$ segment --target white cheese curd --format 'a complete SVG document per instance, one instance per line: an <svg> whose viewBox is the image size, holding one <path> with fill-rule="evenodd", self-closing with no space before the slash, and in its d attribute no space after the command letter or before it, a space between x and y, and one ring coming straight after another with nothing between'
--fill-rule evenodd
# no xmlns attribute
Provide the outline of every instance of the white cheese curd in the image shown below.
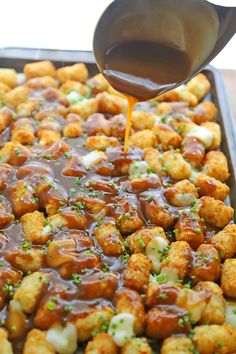
<svg viewBox="0 0 236 354"><path fill-rule="evenodd" d="M84 99L86 99L80 95L80 94L75 91L71 91L68 95L67 93L67 96L66 96L68 100L70 105L72 105Z"/></svg>
<svg viewBox="0 0 236 354"><path fill-rule="evenodd" d="M188 136L192 136L199 140L201 142L207 147L210 147L213 141L213 134L207 128L199 126L197 126L191 130L187 135Z"/></svg>
<svg viewBox="0 0 236 354"><path fill-rule="evenodd" d="M96 164L105 159L105 156L103 152L96 150L94 150L82 157L83 163L85 168L89 168Z"/></svg>
<svg viewBox="0 0 236 354"><path fill-rule="evenodd" d="M157 236L150 241L149 242L146 247L146 254L148 258L152 263L152 270L158 273L160 272L161 260L161 255L160 251L161 251L168 246L168 242L164 239L161 237Z"/></svg>
<svg viewBox="0 0 236 354"><path fill-rule="evenodd" d="M76 329L74 325L70 323L69 323L64 327L60 326L62 325L57 325L49 329L46 336L47 340L55 349L57 353L62 354L72 354L76 351L77 347L77 334Z"/></svg>
<svg viewBox="0 0 236 354"><path fill-rule="evenodd" d="M196 198L194 194L192 193L177 193L176 195L175 193L175 198L177 201L179 205L184 206L189 206L195 199Z"/></svg>
<svg viewBox="0 0 236 354"><path fill-rule="evenodd" d="M50 225L46 225L42 230L42 236L47 236L45 235L51 234L49 233L53 230L51 230L51 226Z"/></svg>
<svg viewBox="0 0 236 354"><path fill-rule="evenodd" d="M144 161L135 161L131 163L129 170L129 175L133 177L131 178L135 178L136 176L140 177L144 177L148 175L150 170L150 168L148 164Z"/></svg>
<svg viewBox="0 0 236 354"><path fill-rule="evenodd" d="M231 324L236 330L236 302L232 301L226 301L225 304L225 322Z"/></svg>
<svg viewBox="0 0 236 354"><path fill-rule="evenodd" d="M108 334L112 336L113 339L116 344L117 345L121 347L125 345L129 340L135 336L133 326L134 328L134 323L135 319L134 315L133 315L129 313L121 313L119 314L114 316L111 321L109 325L108 332Z"/></svg>

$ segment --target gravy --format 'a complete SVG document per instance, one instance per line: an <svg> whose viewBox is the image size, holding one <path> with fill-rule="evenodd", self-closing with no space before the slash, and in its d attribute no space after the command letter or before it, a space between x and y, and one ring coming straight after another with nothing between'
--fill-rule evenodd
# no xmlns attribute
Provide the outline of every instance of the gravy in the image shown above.
<svg viewBox="0 0 236 354"><path fill-rule="evenodd" d="M117 91L133 96L139 100L147 100L158 96L163 90L170 89L175 85L187 79L191 72L191 62L187 52L164 44L148 41L143 41L139 41L125 42L108 49L105 55L104 61L105 63L103 73L109 82Z"/></svg>

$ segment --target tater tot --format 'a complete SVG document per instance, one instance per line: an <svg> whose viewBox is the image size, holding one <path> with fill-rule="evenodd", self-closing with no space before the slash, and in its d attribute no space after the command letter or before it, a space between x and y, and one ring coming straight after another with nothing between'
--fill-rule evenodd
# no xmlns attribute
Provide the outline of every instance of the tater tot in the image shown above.
<svg viewBox="0 0 236 354"><path fill-rule="evenodd" d="M201 126L208 129L212 134L213 136L213 140L211 144L208 148L208 150L216 150L220 147L221 143L221 130L220 125L214 122L204 122L206 123L202 123Z"/></svg>
<svg viewBox="0 0 236 354"><path fill-rule="evenodd" d="M196 124L200 124L205 122L209 122L214 120L217 114L217 109L214 103L212 102L205 101L197 105L193 110L192 114L193 120Z"/></svg>
<svg viewBox="0 0 236 354"><path fill-rule="evenodd" d="M66 124L63 129L63 136L69 138L75 138L80 136L82 132L83 128L82 129L82 124L80 116L76 114L70 113L66 118Z"/></svg>
<svg viewBox="0 0 236 354"><path fill-rule="evenodd" d="M95 310L90 310L90 312L84 313L79 314L75 320L75 326L77 330L77 338L80 343L89 339L93 336L94 333L99 333L101 330L103 326L107 326L112 318L113 316L113 310L109 307L104 307L98 310L94 309Z"/></svg>
<svg viewBox="0 0 236 354"><path fill-rule="evenodd" d="M182 139L180 135L174 131L171 127L166 124L157 124L152 128L152 132L156 135L158 143L160 143L162 147L163 150L166 151L171 147L175 149L179 147L181 143Z"/></svg>
<svg viewBox="0 0 236 354"><path fill-rule="evenodd" d="M15 70L14 69L4 68L0 68L0 82L6 85L11 88L14 88L16 86L17 82L17 74Z"/></svg>
<svg viewBox="0 0 236 354"><path fill-rule="evenodd" d="M6 107L4 107L0 109L0 133L8 127L6 126L9 126L13 119L13 111Z"/></svg>
<svg viewBox="0 0 236 354"><path fill-rule="evenodd" d="M4 329L0 328L0 354L14 354L13 351L12 345L8 339L8 335L7 333Z"/></svg>
<svg viewBox="0 0 236 354"><path fill-rule="evenodd" d="M142 130L142 131L135 133L134 134L130 136L129 141L129 143L128 143L130 147L138 147L142 149L143 149L151 147L155 147L157 144L157 139L155 134L150 130Z"/></svg>
<svg viewBox="0 0 236 354"><path fill-rule="evenodd" d="M198 100L196 96L188 90L186 86L185 85L181 85L181 86L175 89L169 91L163 94L158 97L157 98L158 101L163 102L163 101L172 102L182 101L186 102L192 107L196 106L198 102Z"/></svg>
<svg viewBox="0 0 236 354"><path fill-rule="evenodd" d="M93 337L94 338L90 341L88 343L85 350L85 354L118 354L118 348L116 344L114 342L112 338L109 334L105 333L100 333Z"/></svg>
<svg viewBox="0 0 236 354"><path fill-rule="evenodd" d="M145 311L142 299L141 297L136 291L132 290L124 289L126 290L121 290L117 292L114 300L117 314L122 313L130 313L135 316L134 325L134 331L136 335L140 335L142 334L144 329L145 315Z"/></svg>
<svg viewBox="0 0 236 354"><path fill-rule="evenodd" d="M182 324L181 320L187 315L186 311L176 306L158 305L147 312L146 317L146 336L156 339L164 339L168 337L172 334L179 333L183 333L187 331L189 327L189 324L184 322Z"/></svg>
<svg viewBox="0 0 236 354"><path fill-rule="evenodd" d="M114 221L107 220L102 223L102 225L98 226L94 229L94 235L99 244L102 248L105 255L113 256L117 256L121 255L124 251L125 250L123 238L121 236L120 232L117 228Z"/></svg>
<svg viewBox="0 0 236 354"><path fill-rule="evenodd" d="M139 203L137 197L135 196L130 196L126 195L128 196L122 196L116 197L115 196L114 201L118 206L115 211L115 215L114 215L116 222L117 227L123 235L124 234L131 233L136 231L138 229L144 225L144 222L139 208L138 207ZM132 208L133 205L137 206L137 208Z"/></svg>
<svg viewBox="0 0 236 354"><path fill-rule="evenodd" d="M161 176L165 176L166 174L166 173L162 166L161 159L161 155L158 150L155 149L151 147L149 148L144 149L144 159L148 164L153 172L154 172Z"/></svg>
<svg viewBox="0 0 236 354"><path fill-rule="evenodd" d="M192 167L193 166L195 168L199 168L201 165L203 161L205 154L205 145L193 136L186 136L183 140L181 146L181 150L186 161L188 161Z"/></svg>
<svg viewBox="0 0 236 354"><path fill-rule="evenodd" d="M131 339L123 346L121 350L121 354L152 354L152 350L148 343L148 342L146 338L135 338Z"/></svg>
<svg viewBox="0 0 236 354"><path fill-rule="evenodd" d="M221 275L221 287L225 296L228 296L232 298L236 298L236 284L235 280L236 274L236 259L226 259L224 263L223 263Z"/></svg>
<svg viewBox="0 0 236 354"><path fill-rule="evenodd" d="M81 95L86 97L89 95L90 89L85 85L77 81L69 80L60 86L59 90L65 94L69 94L71 92L76 92Z"/></svg>
<svg viewBox="0 0 236 354"><path fill-rule="evenodd" d="M54 348L47 340L46 336L46 332L41 331L37 329L33 329L28 333L24 347L23 354L56 354L56 350Z"/></svg>
<svg viewBox="0 0 236 354"><path fill-rule="evenodd" d="M11 175L14 171L13 167L11 165L3 163L1 163L0 166L0 191L4 190L6 187L8 183L8 180Z"/></svg>
<svg viewBox="0 0 236 354"><path fill-rule="evenodd" d="M133 254L130 258L128 262L127 267L124 274L124 282L125 286L133 289L139 291L143 291L147 285L151 268L151 262L145 255L141 254Z"/></svg>
<svg viewBox="0 0 236 354"><path fill-rule="evenodd" d="M14 251L10 251L6 252L5 257L6 260L15 268L25 273L37 271L45 265L46 261L45 254L40 249L30 248L30 249L26 251L25 249L15 249Z"/></svg>
<svg viewBox="0 0 236 354"><path fill-rule="evenodd" d="M104 151L105 150L109 147L114 147L119 146L119 142L117 138L113 137L101 136L92 136L87 138L85 145L88 149L93 150L100 150Z"/></svg>
<svg viewBox="0 0 236 354"><path fill-rule="evenodd" d="M25 86L19 86L6 93L4 101L5 101L6 105L11 107L15 107L20 104L24 102L28 98L29 94L29 88L28 88Z"/></svg>
<svg viewBox="0 0 236 354"><path fill-rule="evenodd" d="M196 287L197 292L198 291L205 292L208 297L210 293L210 297L208 300L207 305L201 315L200 323L203 324L219 324L219 325L224 323L225 315L225 307L223 293L220 287L215 283L209 281L205 281L203 282L199 282Z"/></svg>
<svg viewBox="0 0 236 354"><path fill-rule="evenodd" d="M220 274L220 257L218 251L212 246L208 244L202 244L198 248L193 260L193 266L191 272L191 276L192 280L196 283L199 281L215 281L219 278Z"/></svg>
<svg viewBox="0 0 236 354"><path fill-rule="evenodd" d="M188 243L184 241L177 241L172 243L171 243L169 251L167 255L163 260L161 266L161 272L162 274L166 274L168 279L170 280L183 279L186 277L189 272L189 268L191 260L191 249Z"/></svg>
<svg viewBox="0 0 236 354"><path fill-rule="evenodd" d="M48 274L41 272L35 272L25 277L20 285L17 289L14 295L14 300L18 301L20 304L23 311L27 313L32 313L34 312L39 301L43 293L47 286L45 281L49 278Z"/></svg>
<svg viewBox="0 0 236 354"><path fill-rule="evenodd" d="M107 91L109 87L109 83L108 82L101 73L98 74L90 78L87 82L88 87L92 90L92 93L97 94L101 92Z"/></svg>
<svg viewBox="0 0 236 354"><path fill-rule="evenodd" d="M16 112L17 118L32 117L32 115L37 114L36 112L37 112L44 103L44 99L41 97L30 97L25 101L17 106L16 108Z"/></svg>
<svg viewBox="0 0 236 354"><path fill-rule="evenodd" d="M173 151L168 151L163 154L161 158L162 164L165 170L170 177L176 180L188 179L191 175L191 166L186 162L181 154L177 152Z"/></svg>
<svg viewBox="0 0 236 354"><path fill-rule="evenodd" d="M126 98L120 97L112 94L106 93L108 92L104 92L97 95L98 105L98 111L101 113L106 113L110 114L117 115L126 111L127 103L125 99Z"/></svg>
<svg viewBox="0 0 236 354"><path fill-rule="evenodd" d="M33 243L38 244L43 244L47 242L49 239L51 230L49 227L49 231L46 227L44 230L45 224L45 218L43 213L38 211L34 211L33 213L27 213L22 216L20 220L21 222L23 234L26 240Z"/></svg>
<svg viewBox="0 0 236 354"><path fill-rule="evenodd" d="M72 105L69 109L71 113L75 113L79 115L83 120L85 120L91 115L98 112L98 102L97 98L92 98L88 99L85 99L77 103Z"/></svg>
<svg viewBox="0 0 236 354"><path fill-rule="evenodd" d="M78 63L71 66L67 66L57 69L56 74L57 79L62 83L66 82L67 80L71 80L75 81L84 82L88 79L88 70L85 64L81 63Z"/></svg>
<svg viewBox="0 0 236 354"><path fill-rule="evenodd" d="M60 132L48 129L40 129L40 134L37 134L39 138L40 135L39 142L39 144L42 146L46 146L51 145L61 139L61 134Z"/></svg>
<svg viewBox="0 0 236 354"><path fill-rule="evenodd" d="M201 174L198 174L194 180L194 185L198 188L198 192L200 196L207 196L212 197L218 200L224 201L228 195L230 190L228 186L220 181L216 179L213 177L200 173Z"/></svg>
<svg viewBox="0 0 236 354"><path fill-rule="evenodd" d="M44 60L46 61L42 61L26 64L25 63L24 69L24 73L27 79L29 79L37 77L48 76L55 77L56 71L56 70L52 62L48 61Z"/></svg>
<svg viewBox="0 0 236 354"><path fill-rule="evenodd" d="M231 258L235 255L236 251L236 226L235 224L231 224L226 226L223 230L214 235L213 236L210 240L211 243L220 253L221 258L226 259Z"/></svg>
<svg viewBox="0 0 236 354"><path fill-rule="evenodd" d="M11 141L16 141L22 144L23 145L29 145L33 144L35 138L34 131L35 130L31 120L28 118L20 118L20 119L16 121L12 127L11 136Z"/></svg>
<svg viewBox="0 0 236 354"><path fill-rule="evenodd" d="M142 253L144 249L150 241L156 237L160 237L167 241L168 243L168 240L162 227L151 227L149 228L144 228L137 231L126 238L127 243L128 242L131 253Z"/></svg>
<svg viewBox="0 0 236 354"><path fill-rule="evenodd" d="M199 215L207 222L217 227L222 228L226 226L230 221L234 214L234 209L226 205L221 201L220 200L216 200L211 197L205 196L200 198L197 204L197 205L199 209Z"/></svg>
<svg viewBox="0 0 236 354"><path fill-rule="evenodd" d="M204 173L221 181L224 182L228 179L230 175L229 172L227 160L226 156L221 152L219 151L211 151L206 154L206 155L203 169Z"/></svg>
<svg viewBox="0 0 236 354"><path fill-rule="evenodd" d="M82 299L88 300L92 299L101 298L112 300L117 289L118 285L118 276L113 273L98 271L91 276L86 277L88 278L82 280L84 281L79 286L81 296L78 296Z"/></svg>
<svg viewBox="0 0 236 354"><path fill-rule="evenodd" d="M108 121L103 114L97 113L98 114L94 114L90 115L84 125L86 131L89 136L93 136L99 134L103 135L110 136L111 134L110 120ZM119 117L122 119L123 122L123 115ZM115 135L113 134L112 134L113 136Z"/></svg>
<svg viewBox="0 0 236 354"><path fill-rule="evenodd" d="M156 195L149 192L145 193L145 191L141 196L140 195L143 206L143 210L145 215L148 220L151 220L152 223L165 229L166 229L170 227L174 224L175 220L175 215L169 210L169 206L165 204L163 200L159 198L158 194Z"/></svg>
<svg viewBox="0 0 236 354"><path fill-rule="evenodd" d="M95 268L99 269L101 267L100 262L100 256L95 252L89 250L93 247L93 241L88 237L83 234L75 234L70 237L54 240L49 244L47 254L47 264L52 268L57 268L62 277L66 279L70 279L73 274L77 273L81 274L85 268L89 269L91 268Z"/></svg>
<svg viewBox="0 0 236 354"><path fill-rule="evenodd" d="M212 324L213 325L203 325L194 327L193 341L197 349L200 354L217 354L215 353L228 354L235 353L236 349L236 332L231 325L227 324L220 325L216 325Z"/></svg>
<svg viewBox="0 0 236 354"><path fill-rule="evenodd" d="M133 111L132 116L132 124L133 128L137 130L152 129L152 128L154 125L156 119L156 115L151 113L146 112L137 110L138 111Z"/></svg>
<svg viewBox="0 0 236 354"><path fill-rule="evenodd" d="M22 336L26 333L27 322L27 318L26 316L23 312L21 308L20 303L14 300L11 300L8 307L7 313L6 324L6 328L8 329L10 338L18 338Z"/></svg>
<svg viewBox="0 0 236 354"><path fill-rule="evenodd" d="M30 213L38 209L39 208L38 199L35 195L34 192L33 188L29 183L21 181L18 181L11 185L10 190L10 198L14 214L18 217L20 217L26 213Z"/></svg>
<svg viewBox="0 0 236 354"><path fill-rule="evenodd" d="M208 79L204 74L200 73L194 77L186 84L186 88L200 100L208 93L211 87L211 85Z"/></svg>
<svg viewBox="0 0 236 354"><path fill-rule="evenodd" d="M161 349L161 354L189 354L193 353L194 347L192 342L189 338L185 336L181 336L175 337L176 336L172 336L164 340Z"/></svg>
<svg viewBox="0 0 236 354"><path fill-rule="evenodd" d="M183 137L187 137L186 136L192 129L197 127L198 126L194 123L193 123L191 119L185 116L179 115L176 114L176 115L171 116L170 122L169 123L172 128L179 134Z"/></svg>
<svg viewBox="0 0 236 354"><path fill-rule="evenodd" d="M189 111L189 107L187 103L185 102L161 102L156 106L156 110L159 116L160 115L166 115L170 113L176 112L181 114L182 112L183 114L187 111Z"/></svg>
<svg viewBox="0 0 236 354"><path fill-rule="evenodd" d="M182 285L178 284L179 283L174 284L171 279L170 282L165 274L159 274L155 276L151 276L150 279L148 286L146 290L145 299L145 305L149 308L151 308L161 304L170 305L176 304L177 298L178 300L178 295L182 289Z"/></svg>
<svg viewBox="0 0 236 354"><path fill-rule="evenodd" d="M7 226L9 224L15 220L15 218L13 214L12 213L12 209L8 203L3 199L1 199L0 202L0 227L3 228Z"/></svg>
<svg viewBox="0 0 236 354"><path fill-rule="evenodd" d="M196 187L190 181L183 179L185 180L180 181L175 184L172 185L172 187L167 188L164 193L165 197L170 204L177 207L186 206L190 205L195 201L198 196L198 193Z"/></svg>
<svg viewBox="0 0 236 354"><path fill-rule="evenodd" d="M25 86L29 87L31 89L36 90L43 89L48 87L52 87L56 88L58 87L58 83L57 82L53 77L49 76L42 76L40 77L36 77L28 80L25 84Z"/></svg>
<svg viewBox="0 0 236 354"><path fill-rule="evenodd" d="M176 241L184 241L188 242L190 246L194 249L198 248L203 242L204 244L204 239L202 223L201 223L199 215L195 213L188 213L180 214L180 216L176 224L175 225L175 233Z"/></svg>
<svg viewBox="0 0 236 354"><path fill-rule="evenodd" d="M5 94L11 90L11 88L5 84L0 82L0 102L4 102L5 96Z"/></svg>

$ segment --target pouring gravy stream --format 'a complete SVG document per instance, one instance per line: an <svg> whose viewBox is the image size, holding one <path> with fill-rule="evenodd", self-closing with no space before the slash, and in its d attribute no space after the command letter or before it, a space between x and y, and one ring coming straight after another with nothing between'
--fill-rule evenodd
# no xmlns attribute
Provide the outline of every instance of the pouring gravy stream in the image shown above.
<svg viewBox="0 0 236 354"><path fill-rule="evenodd" d="M115 89L126 96L128 103L127 120L124 147L124 152L127 152L128 146L128 141L131 125L132 112L136 103L140 101L145 101L156 97L164 91L173 87L178 83L182 82L189 76L191 68L191 62L189 57L186 52L177 49L164 44L148 41L143 41L139 41L125 42L108 49L105 54L104 63L104 69L102 73L113 87Z"/></svg>

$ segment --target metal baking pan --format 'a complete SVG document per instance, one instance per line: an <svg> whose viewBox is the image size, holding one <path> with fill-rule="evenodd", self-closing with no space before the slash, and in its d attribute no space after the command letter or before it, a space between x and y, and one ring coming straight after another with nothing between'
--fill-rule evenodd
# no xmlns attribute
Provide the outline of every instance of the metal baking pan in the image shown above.
<svg viewBox="0 0 236 354"><path fill-rule="evenodd" d="M230 171L230 177L227 183L230 188L229 198L227 201L236 211L236 139L236 132L233 120L228 103L222 78L220 72L212 66L208 66L202 71L208 78L212 86L211 91L205 99L209 99L215 103L218 109L218 115L216 121L221 125L222 137L221 151L223 151L227 157ZM0 67L6 67L13 68L18 72L22 72L24 65L30 62L44 60L51 60L58 67L74 64L76 62L84 62L88 68L90 76L94 75L99 72L92 52L88 51L51 50L47 49L12 48L4 48L0 49ZM84 353L82 347L77 352L77 354Z"/></svg>

